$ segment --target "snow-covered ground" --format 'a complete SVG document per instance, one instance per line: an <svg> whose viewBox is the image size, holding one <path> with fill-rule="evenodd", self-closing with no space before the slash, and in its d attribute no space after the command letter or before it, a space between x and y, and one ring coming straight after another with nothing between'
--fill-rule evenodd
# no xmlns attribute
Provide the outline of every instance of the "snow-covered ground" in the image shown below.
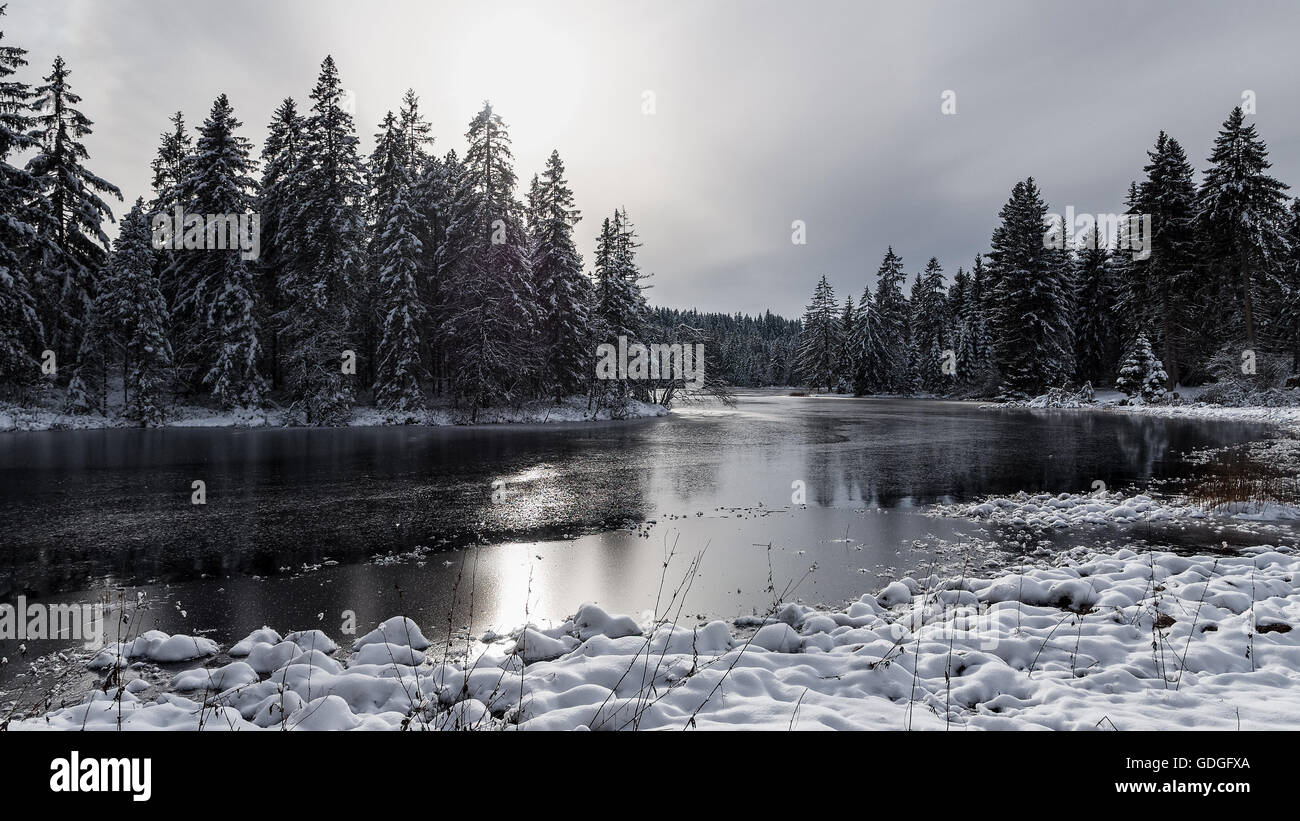
<svg viewBox="0 0 1300 821"><path fill-rule="evenodd" d="M10 729L553 729L946 729L1300 729L1300 560L1290 548L1258 547L1230 556L1182 556L1164 552L1089 553L1084 548L985 578L901 579L836 611L791 603L774 609L773 617L681 624L636 622L587 603L557 628L529 625L503 637L490 633L450 648L432 646L412 621L394 617L342 650L318 629L283 636L268 627L255 632L220 657L207 639L150 634L98 654L94 667L121 670L122 686L96 687L84 702L12 724ZM164 670L161 662L196 657L186 671Z"/></svg>
<svg viewBox="0 0 1300 821"><path fill-rule="evenodd" d="M589 411L586 397L573 396L559 404L543 401L528 402L519 408L487 408L479 411L475 424L574 422L665 416L669 411L662 406L630 400L615 418L609 408ZM0 432L19 430L92 429L133 426L130 422L110 413L108 417L97 415L74 415L46 409L23 408L12 405L0 405ZM174 408L166 423L167 427L276 427L286 425L286 414L280 410L243 410L223 412L192 406ZM413 425L455 425L468 423L467 414L447 408L437 408L411 413L388 412L369 407L359 407L353 410L350 426Z"/></svg>

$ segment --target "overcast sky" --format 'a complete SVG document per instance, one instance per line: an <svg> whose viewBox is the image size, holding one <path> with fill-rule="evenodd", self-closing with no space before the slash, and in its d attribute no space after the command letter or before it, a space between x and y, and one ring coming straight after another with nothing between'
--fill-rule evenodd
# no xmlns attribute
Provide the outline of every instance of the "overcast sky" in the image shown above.
<svg viewBox="0 0 1300 821"><path fill-rule="evenodd" d="M509 125L522 187L555 147L563 156L584 218L577 231L588 262L601 216L624 205L641 233L643 270L653 273L652 303L724 311L800 313L819 275L858 297L891 243L912 273L936 255L950 275L986 247L998 211L1016 180L1035 175L1054 211L1115 212L1161 128L1180 140L1199 173L1219 125L1248 88L1256 93L1257 123L1281 180L1300 186L1300 2L1174 2L698 2L344 2L245 0L150 2L142 0L10 0L4 42L29 49L28 81L37 81L57 53L65 57L96 133L87 140L92 169L119 185L129 200L148 192L150 163L170 112L182 109L192 127L201 123L217 93L227 93L258 151L274 106L286 95L305 101L325 55L332 53L355 100L359 132L367 154L379 120L413 86L434 126L436 151L463 150L465 126L488 98ZM807 223L807 245L790 242L794 219ZM956 115L941 114L942 93L956 93ZM647 90L654 94L654 114L642 113Z"/></svg>

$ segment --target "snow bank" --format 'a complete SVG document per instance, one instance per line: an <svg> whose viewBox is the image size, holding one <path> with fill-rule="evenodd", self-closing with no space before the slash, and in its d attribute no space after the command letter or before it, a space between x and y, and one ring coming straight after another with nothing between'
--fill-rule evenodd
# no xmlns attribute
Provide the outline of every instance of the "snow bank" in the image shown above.
<svg viewBox="0 0 1300 821"><path fill-rule="evenodd" d="M589 410L586 396L573 396L558 403L540 400L525 403L519 408L480 409L474 424L577 422L666 416L669 411L663 406L630 400L615 412L607 408ZM135 426L133 422L123 419L110 408L110 416L70 414L52 408L29 408L0 403L0 432L115 428ZM169 411L165 427L281 427L293 422L281 409L242 409L225 412L194 406L179 406ZM467 414L446 408L438 408L409 412L385 411L370 407L358 407L353 410L349 426L427 425L432 426L469 424Z"/></svg>
<svg viewBox="0 0 1300 821"><path fill-rule="evenodd" d="M960 517L1041 529L1072 527L1085 524L1120 524L1124 523L1205 519L1210 514L1195 505L1143 495L1127 496L1119 492L1099 492L1091 494L1029 494L1021 492L1009 497L991 497L979 502L948 505L932 505L924 511L926 515L940 517Z"/></svg>
<svg viewBox="0 0 1300 821"><path fill-rule="evenodd" d="M748 626L655 624L645 633L629 633L632 621L585 604L576 617L554 628L522 627L510 642L481 645L469 659L437 659L392 638L390 625L407 626L400 618L385 622L384 641L368 641L345 663L316 648L299 653L264 679L248 661L181 672L153 702L115 687L37 719L14 723L13 729L117 729L181 729L490 729L518 725L525 729L763 728L768 729L1093 729L1300 729L1300 559L1288 548L1261 547L1219 557L1134 552L1092 553L1079 548L1036 566L985 578L900 580L837 611L787 604L769 618L736 620ZM248 659L275 661L290 655L273 631L250 635ZM208 691L201 701L176 694L176 690ZM161 636L148 636L144 650L167 645ZM315 630L297 636L321 645Z"/></svg>

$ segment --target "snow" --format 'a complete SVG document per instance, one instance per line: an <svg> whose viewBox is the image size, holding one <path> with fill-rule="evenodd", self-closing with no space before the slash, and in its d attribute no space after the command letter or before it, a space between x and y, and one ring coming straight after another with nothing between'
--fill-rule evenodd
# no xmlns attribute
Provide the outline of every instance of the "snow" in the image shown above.
<svg viewBox="0 0 1300 821"><path fill-rule="evenodd" d="M1010 497L990 497L980 502L933 506L925 510L926 515L941 517L961 517L1039 529L1064 528L1090 524L1098 525L1137 522L1184 521L1207 518L1209 514L1198 506L1173 500L1160 499L1142 494L1128 497L1119 492L1099 492L1091 494L1030 494L1021 492Z"/></svg>
<svg viewBox="0 0 1300 821"><path fill-rule="evenodd" d="M667 416L669 410L663 406L632 400L614 418L608 408L588 410L586 396L574 396L565 399L558 405L551 401L539 400L525 403L519 408L481 408L474 424L532 424L556 422L582 422ZM55 410L0 404L0 432L87 429L128 427L134 424L111 412L109 416L70 414ZM165 423L166 427L280 427L291 422L281 410L240 409L223 412L195 406L184 406L169 409ZM353 408L348 425L353 427L415 424L433 426L468 424L468 419L461 413L441 407L415 411L385 411L370 407Z"/></svg>
<svg viewBox="0 0 1300 821"><path fill-rule="evenodd" d="M151 701L119 688L94 689L85 702L14 724L13 729L117 729L145 729L498 729L517 725L523 729L945 729L1300 729L1300 629L1300 560L1291 548L1263 546L1217 556L1079 548L983 578L900 579L837 610L788 602L765 617L692 624L651 623L631 634L633 620L585 603L574 617L550 629L529 625L514 632L514 643L479 645L467 657L437 658L393 639L401 618L384 623L384 641L366 640L346 662L321 649L299 654L265 678L244 661L182 671ZM290 655L272 631L250 636L248 658L271 663ZM1086 505L1052 506L1052 497L1026 497L1015 502L1043 516L1065 515ZM314 630L292 639L328 646ZM143 636L149 649L173 639L164 635Z"/></svg>
<svg viewBox="0 0 1300 821"><path fill-rule="evenodd" d="M175 663L215 655L218 651L218 645L210 639L179 634L170 636L158 630L149 630L130 642L112 643L99 652L89 663L89 669L96 670L125 665L129 661L141 659L160 663Z"/></svg>

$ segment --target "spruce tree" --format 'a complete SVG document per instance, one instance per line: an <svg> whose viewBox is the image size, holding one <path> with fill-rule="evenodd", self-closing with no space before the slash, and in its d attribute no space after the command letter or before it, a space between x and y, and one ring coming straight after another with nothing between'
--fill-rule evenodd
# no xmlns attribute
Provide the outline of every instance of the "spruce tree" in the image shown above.
<svg viewBox="0 0 1300 821"><path fill-rule="evenodd" d="M1132 400L1140 397L1142 402L1150 402L1160 400L1166 393L1165 385L1167 377L1145 334L1139 333L1128 348L1119 367L1116 388L1127 395Z"/></svg>
<svg viewBox="0 0 1300 821"><path fill-rule="evenodd" d="M101 195L110 195L122 200L120 189L85 168L89 155L81 141L92 133L92 122L75 107L82 101L67 82L70 72L62 57L56 57L50 74L44 77L44 84L36 88L33 104L37 152L28 162L27 171L34 177L37 195L33 201L32 221L37 236L30 246L29 270L36 272L36 284L43 328L50 348L59 353L59 361L68 361L79 347L82 323L96 290L94 280L107 255L108 238L102 223L113 220L112 211Z"/></svg>
<svg viewBox="0 0 1300 821"><path fill-rule="evenodd" d="M909 372L909 328L910 308L901 288L905 279L902 259L889 247L877 272L876 287L872 299L873 338L876 348L870 358L875 364L871 366L878 377L870 392L896 394L911 391Z"/></svg>
<svg viewBox="0 0 1300 821"><path fill-rule="evenodd" d="M70 411L78 413L107 412L108 370L114 366L121 366L123 395L122 417L144 426L162 425L171 388L172 370L171 349L166 334L168 315L155 264L151 230L143 199L138 199L121 223L120 231L97 284L97 292L87 319L86 330L67 398Z"/></svg>
<svg viewBox="0 0 1300 821"><path fill-rule="evenodd" d="M1224 283L1236 309L1229 323L1248 349L1255 349L1260 308L1278 304L1281 290L1277 275L1286 252L1280 237L1284 234L1288 186L1267 174L1271 164L1267 157L1267 148L1253 124L1246 125L1241 107L1235 107L1225 121L1217 137L1199 193L1198 229L1203 240L1203 255L1213 280Z"/></svg>
<svg viewBox="0 0 1300 821"><path fill-rule="evenodd" d="M282 307L278 317L284 349L284 372L286 388L308 424L327 425L345 424L349 417L355 394L355 373L348 369L358 310L358 291L363 281L365 264L364 177L352 116L342 107L343 90L335 62L327 55L311 97L313 104L304 126L303 147L285 185L298 196L278 235L291 237L280 286Z"/></svg>
<svg viewBox="0 0 1300 821"><path fill-rule="evenodd" d="M910 334L912 361L911 368L917 390L929 393L939 393L951 387L953 379L942 372L944 353L950 346L946 331L948 323L942 267L933 256L928 262L924 272L918 275L912 293Z"/></svg>
<svg viewBox="0 0 1300 821"><path fill-rule="evenodd" d="M851 367L851 379L854 396L861 396L878 389L884 380L881 372L880 349L876 334L874 308L872 304L870 287L866 286L854 314L848 342L848 348Z"/></svg>
<svg viewBox="0 0 1300 821"><path fill-rule="evenodd" d="M558 401L564 396L580 391L589 378L592 349L589 326L590 284L583 272L582 261L573 237L573 229L582 217L574 205L573 193L565 177L565 167L557 151L553 150L537 186L530 227L531 239L531 273L539 311L542 387Z"/></svg>
<svg viewBox="0 0 1300 821"><path fill-rule="evenodd" d="M1139 187L1135 209L1137 214L1150 216L1151 236L1145 237L1145 258L1134 257L1134 249L1118 249L1117 253L1131 255L1125 298L1130 304L1127 311L1145 327L1157 329L1165 371L1170 379L1170 389L1179 380L1179 360L1186 357L1187 339L1193 306L1190 300L1194 287L1196 191L1193 181L1193 170L1178 142L1161 131L1154 146L1148 153L1149 162L1144 168L1147 177Z"/></svg>
<svg viewBox="0 0 1300 821"><path fill-rule="evenodd" d="M221 93L215 101L198 135L195 151L184 163L185 175L176 187L178 201L186 214L185 222L201 216L209 221L203 244L217 243L218 247L189 248L190 226L172 226L184 236L184 249L171 251L171 276L177 287L175 303L171 308L180 332L173 337L174 350L194 389L203 386L221 408L254 407L262 402L266 386L259 370L262 354L256 302L257 287L249 261L243 258L237 220L255 211L253 165L250 142L236 132L243 124L237 119L226 95ZM212 219L227 220L213 231Z"/></svg>
<svg viewBox="0 0 1300 821"><path fill-rule="evenodd" d="M837 393L843 393L852 388L855 367L854 342L854 332L857 316L851 294L847 294L840 319L840 327L838 333L839 345L835 369L835 388Z"/></svg>
<svg viewBox="0 0 1300 821"><path fill-rule="evenodd" d="M1122 338L1122 325L1117 312L1118 292L1111 262L1111 253L1095 227L1083 235L1079 254L1077 299L1075 309L1074 335L1075 353L1075 379L1079 382L1089 382L1095 386L1101 385L1114 370L1119 351L1117 341Z"/></svg>
<svg viewBox="0 0 1300 821"><path fill-rule="evenodd" d="M497 400L519 402L524 388L534 377L535 361L533 355L534 297L527 269L527 241L522 208L514 193L516 182L508 133L502 119L487 103L469 125L462 187L451 229L464 244L456 255L456 265L448 278L442 335L454 391L468 403L471 422L476 419L478 410Z"/></svg>
<svg viewBox="0 0 1300 821"><path fill-rule="evenodd" d="M815 288L812 299L805 311L797 354L797 369L812 390L824 387L828 390L835 385L840 345L840 324L833 289L824 274Z"/></svg>
<svg viewBox="0 0 1300 821"><path fill-rule="evenodd" d="M385 212L380 218L381 228L374 244L378 251L378 304L381 316L374 394L376 405L381 408L406 412L418 410L424 405L421 384L421 337L424 315L417 285L418 265L421 249L418 233L419 214L409 201L410 182L405 168L399 165L397 185Z"/></svg>
<svg viewBox="0 0 1300 821"><path fill-rule="evenodd" d="M27 134L32 125L30 87L11 76L26 63L25 50L3 43L4 32L0 30L0 391L18 395L36 381L41 371L34 356L43 335L37 307L36 285L21 252L31 243L35 233L29 203L33 195L34 180L28 172L11 164L9 160L12 154L33 147L36 142ZM5 13L5 6L0 5L0 17Z"/></svg>
<svg viewBox="0 0 1300 821"><path fill-rule="evenodd" d="M1044 245L1044 230L1047 208L1032 177L1015 185L1011 196L1000 212L1001 223L994 231L991 242L989 274L991 282L991 324L996 360L1006 396L1022 397L1041 393L1048 387L1063 385L1074 372L1072 330L1069 324L1073 308L1071 272L1063 269L1061 255Z"/></svg>
<svg viewBox="0 0 1300 821"><path fill-rule="evenodd" d="M265 370L270 374L273 388L282 384L282 354L281 331L284 288L288 282L290 262L294 259L296 241L292 230L293 218L303 180L296 176L304 148L304 121L293 98L285 98L277 108L268 127L268 134L262 149L262 174L257 197L263 240L260 258L253 263L258 280L259 325L263 328L268 365Z"/></svg>

